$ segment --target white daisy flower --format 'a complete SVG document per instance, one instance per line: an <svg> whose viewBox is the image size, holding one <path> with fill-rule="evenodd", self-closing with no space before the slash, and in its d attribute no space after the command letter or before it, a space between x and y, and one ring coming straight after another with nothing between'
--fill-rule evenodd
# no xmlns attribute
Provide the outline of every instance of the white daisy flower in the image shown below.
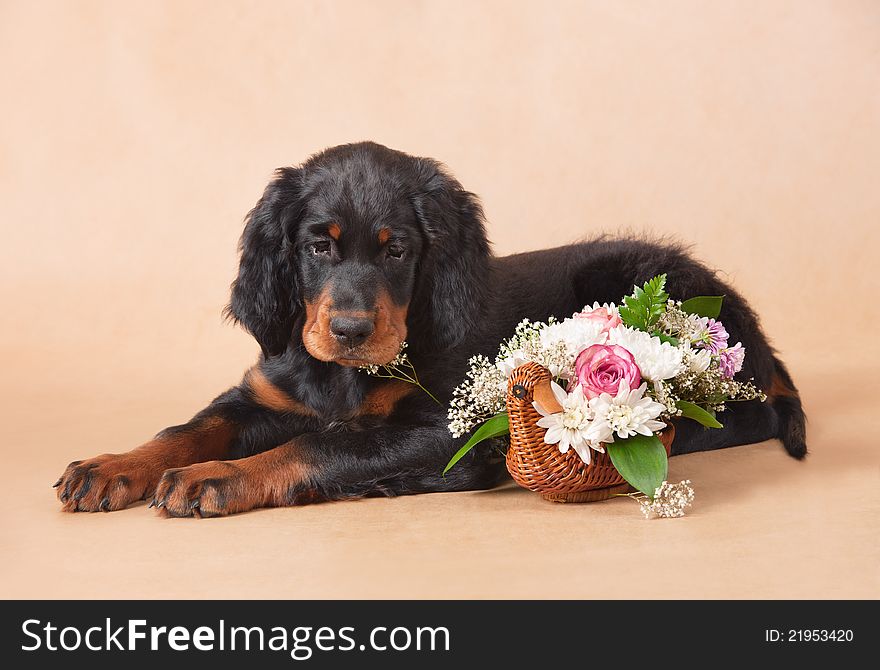
<svg viewBox="0 0 880 670"><path fill-rule="evenodd" d="M609 343L621 345L632 354L644 379L654 382L675 377L684 369L683 354L682 350L667 343L662 342L659 337L655 337L646 332L625 326L620 326L611 330L609 334Z"/></svg>
<svg viewBox="0 0 880 670"><path fill-rule="evenodd" d="M667 425L655 419L666 409L663 405L644 395L647 387L645 382L638 388L631 391L622 379L616 397L604 392L589 402L593 415L593 421L587 437L595 441L606 442L613 442L615 435L623 439L639 434L649 436Z"/></svg>
<svg viewBox="0 0 880 670"><path fill-rule="evenodd" d="M557 400L563 408L561 412L549 413L536 401L532 404L542 417L536 424L546 430L544 441L548 444L557 444L560 453L566 453L573 448L585 464L591 464L591 449L605 453L601 443L591 440L586 437L591 427L591 422L594 415L587 400L579 386L569 395L555 382L551 382L551 388Z"/></svg>

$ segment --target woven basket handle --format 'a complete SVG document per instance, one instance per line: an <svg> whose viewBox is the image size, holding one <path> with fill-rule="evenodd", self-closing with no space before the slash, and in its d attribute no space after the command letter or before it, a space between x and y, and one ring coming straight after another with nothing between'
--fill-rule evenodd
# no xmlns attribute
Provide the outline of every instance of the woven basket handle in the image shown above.
<svg viewBox="0 0 880 670"><path fill-rule="evenodd" d="M522 438L528 436L528 440L542 443L545 430L536 425L540 416L532 403L536 401L544 411L554 413L562 410L551 388L551 374L546 368L533 362L529 362L515 369L509 379L506 401L511 433L511 444L515 450L520 446Z"/></svg>
<svg viewBox="0 0 880 670"><path fill-rule="evenodd" d="M559 411L555 408L551 409L555 404L558 408L558 403L555 398L550 387L551 375L547 369L533 362L529 362L515 369L508 380L507 401L508 412L512 409L522 409L532 406L532 402L537 400L546 411ZM552 398L552 403L547 397Z"/></svg>
<svg viewBox="0 0 880 670"><path fill-rule="evenodd" d="M556 413L563 410L551 387L551 375L547 369L534 363L528 363L515 370L508 384L508 409L512 404L526 403L530 406L533 400L538 403L545 412Z"/></svg>

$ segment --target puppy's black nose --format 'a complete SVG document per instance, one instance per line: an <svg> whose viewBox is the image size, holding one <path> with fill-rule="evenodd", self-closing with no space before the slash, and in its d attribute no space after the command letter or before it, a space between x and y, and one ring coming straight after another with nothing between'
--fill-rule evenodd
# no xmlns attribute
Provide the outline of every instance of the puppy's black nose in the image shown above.
<svg viewBox="0 0 880 670"><path fill-rule="evenodd" d="M374 331L374 324L371 318L348 316L334 316L330 322L330 328L333 335L338 341L347 347L352 348L357 346L364 342Z"/></svg>

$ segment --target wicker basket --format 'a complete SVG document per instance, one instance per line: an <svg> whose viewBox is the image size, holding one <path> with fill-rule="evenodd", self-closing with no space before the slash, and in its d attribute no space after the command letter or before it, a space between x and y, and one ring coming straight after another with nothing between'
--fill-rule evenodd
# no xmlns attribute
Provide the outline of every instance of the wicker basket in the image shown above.
<svg viewBox="0 0 880 670"><path fill-rule="evenodd" d="M510 427L510 444L506 458L507 468L513 479L522 487L541 493L546 500L557 502L586 502L604 500L616 494L630 492L634 490L619 474L607 453L593 452L590 465L586 465L573 449L562 455L557 446L544 443L545 429L536 426L540 416L531 403L536 399L543 408L559 407L550 387L551 375L547 369L534 363L527 363L514 371L508 382L507 403ZM674 436L674 426L670 426L659 435L668 455Z"/></svg>

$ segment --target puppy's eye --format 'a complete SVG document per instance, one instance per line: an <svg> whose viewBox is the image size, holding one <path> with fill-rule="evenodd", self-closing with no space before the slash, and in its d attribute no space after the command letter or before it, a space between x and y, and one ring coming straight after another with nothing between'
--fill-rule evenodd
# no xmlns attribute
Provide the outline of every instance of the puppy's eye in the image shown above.
<svg viewBox="0 0 880 670"><path fill-rule="evenodd" d="M386 252L388 256L395 259L401 259L405 252L405 248L401 245L392 243L386 247Z"/></svg>
<svg viewBox="0 0 880 670"><path fill-rule="evenodd" d="M326 256L331 254L332 248L331 242L326 240L310 243L309 249L310 253L315 256Z"/></svg>

